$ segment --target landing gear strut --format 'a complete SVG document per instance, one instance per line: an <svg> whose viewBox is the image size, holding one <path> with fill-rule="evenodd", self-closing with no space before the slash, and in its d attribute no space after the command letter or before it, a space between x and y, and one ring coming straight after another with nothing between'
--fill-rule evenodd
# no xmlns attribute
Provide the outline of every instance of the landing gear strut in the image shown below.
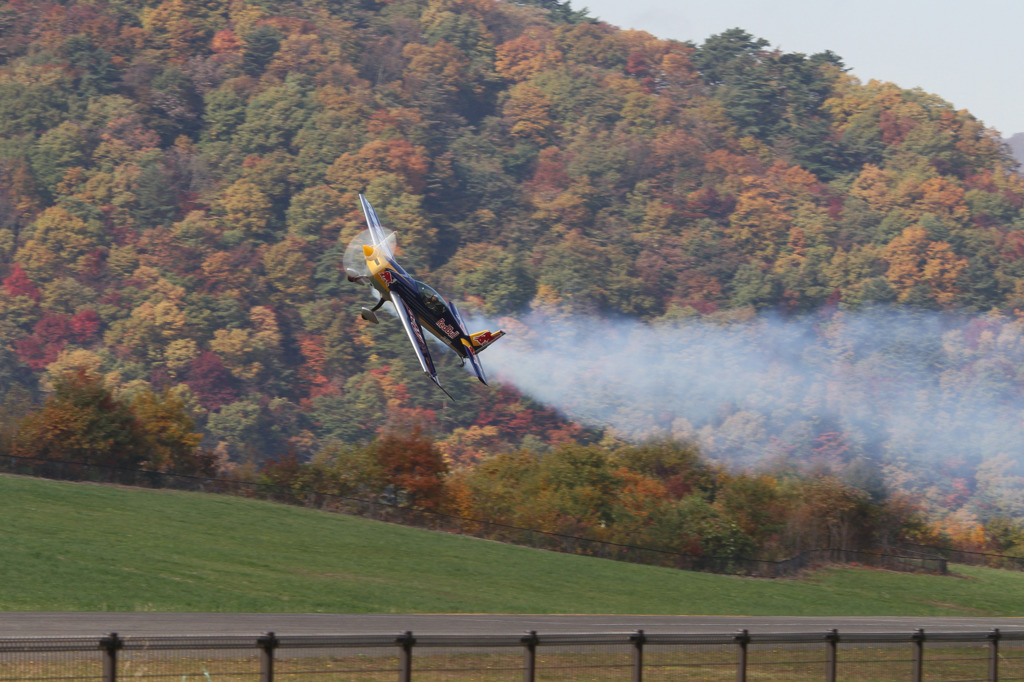
<svg viewBox="0 0 1024 682"><path fill-rule="evenodd" d="M372 310L365 307L361 308L361 317L365 320L377 325L379 322L375 312L382 306L386 299L382 298L373 306Z"/></svg>

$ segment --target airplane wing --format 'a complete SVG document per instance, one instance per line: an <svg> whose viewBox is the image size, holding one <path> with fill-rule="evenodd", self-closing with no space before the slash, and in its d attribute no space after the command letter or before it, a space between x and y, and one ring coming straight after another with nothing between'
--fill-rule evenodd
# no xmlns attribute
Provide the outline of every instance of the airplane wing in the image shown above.
<svg viewBox="0 0 1024 682"><path fill-rule="evenodd" d="M423 370L431 379L450 399L455 400L440 383L420 324L411 313L398 294L392 294L391 300L396 309L399 318L412 344Z"/></svg>
<svg viewBox="0 0 1024 682"><path fill-rule="evenodd" d="M358 194L364 214L367 223L376 248L380 248L388 259L394 262L395 256L388 241L385 231L375 211L371 205L362 194Z"/></svg>
<svg viewBox="0 0 1024 682"><path fill-rule="evenodd" d="M483 369L472 346L471 338L463 319L454 302L449 300L448 304L462 332L462 342L466 352L466 356L469 360L472 366L474 371L481 383L487 385L486 377Z"/></svg>

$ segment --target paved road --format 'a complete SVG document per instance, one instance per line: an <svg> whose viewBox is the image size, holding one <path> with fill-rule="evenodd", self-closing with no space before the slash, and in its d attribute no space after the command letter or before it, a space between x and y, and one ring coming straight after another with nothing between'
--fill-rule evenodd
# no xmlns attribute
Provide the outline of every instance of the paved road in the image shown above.
<svg viewBox="0 0 1024 682"><path fill-rule="evenodd" d="M121 613L0 613L0 637L23 636L96 636L111 632L127 636L189 635L247 635L273 631L280 635L323 634L396 634L409 630L421 634L520 634L533 629L541 634L630 632L640 628L649 633L726 634L745 628L754 634L783 633L814 633L837 627L840 633L865 632L905 633L921 627L930 632L955 631L1024 630L1024 618L827 617L774 617L571 615L323 614Z"/></svg>

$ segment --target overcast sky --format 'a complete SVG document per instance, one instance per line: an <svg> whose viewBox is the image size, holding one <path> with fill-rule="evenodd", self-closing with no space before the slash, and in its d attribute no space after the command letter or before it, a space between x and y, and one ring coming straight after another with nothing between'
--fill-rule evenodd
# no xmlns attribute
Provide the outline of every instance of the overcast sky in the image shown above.
<svg viewBox="0 0 1024 682"><path fill-rule="evenodd" d="M574 9L588 8L588 14L618 27L642 29L662 38L701 43L708 37L736 26L784 51L810 54L830 50L840 56L848 69L864 83L872 79L893 82L904 88L919 88L937 95L959 109L965 109L1006 137L1024 130L1024 1L1018 0L570 0Z"/></svg>

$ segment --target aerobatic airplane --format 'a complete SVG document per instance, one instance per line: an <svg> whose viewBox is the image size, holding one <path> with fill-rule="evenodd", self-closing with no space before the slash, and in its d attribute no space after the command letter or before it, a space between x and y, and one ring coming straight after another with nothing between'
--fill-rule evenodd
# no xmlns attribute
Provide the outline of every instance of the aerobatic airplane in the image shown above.
<svg viewBox="0 0 1024 682"><path fill-rule="evenodd" d="M434 289L415 279L397 263L394 252L395 244L394 233L385 230L369 202L360 193L359 198L369 230L362 233L350 244L345 254L344 263L347 278L351 281L372 286L380 297L372 308L362 308L361 315L368 322L378 323L376 312L387 301L391 301L402 325L411 342L423 370L435 384L451 398L451 394L440 385L424 334L424 327L459 356L463 364L468 360L480 381L486 385L486 377L477 355L506 333L500 330L493 333L488 330L473 333L469 332L454 302L444 300Z"/></svg>

